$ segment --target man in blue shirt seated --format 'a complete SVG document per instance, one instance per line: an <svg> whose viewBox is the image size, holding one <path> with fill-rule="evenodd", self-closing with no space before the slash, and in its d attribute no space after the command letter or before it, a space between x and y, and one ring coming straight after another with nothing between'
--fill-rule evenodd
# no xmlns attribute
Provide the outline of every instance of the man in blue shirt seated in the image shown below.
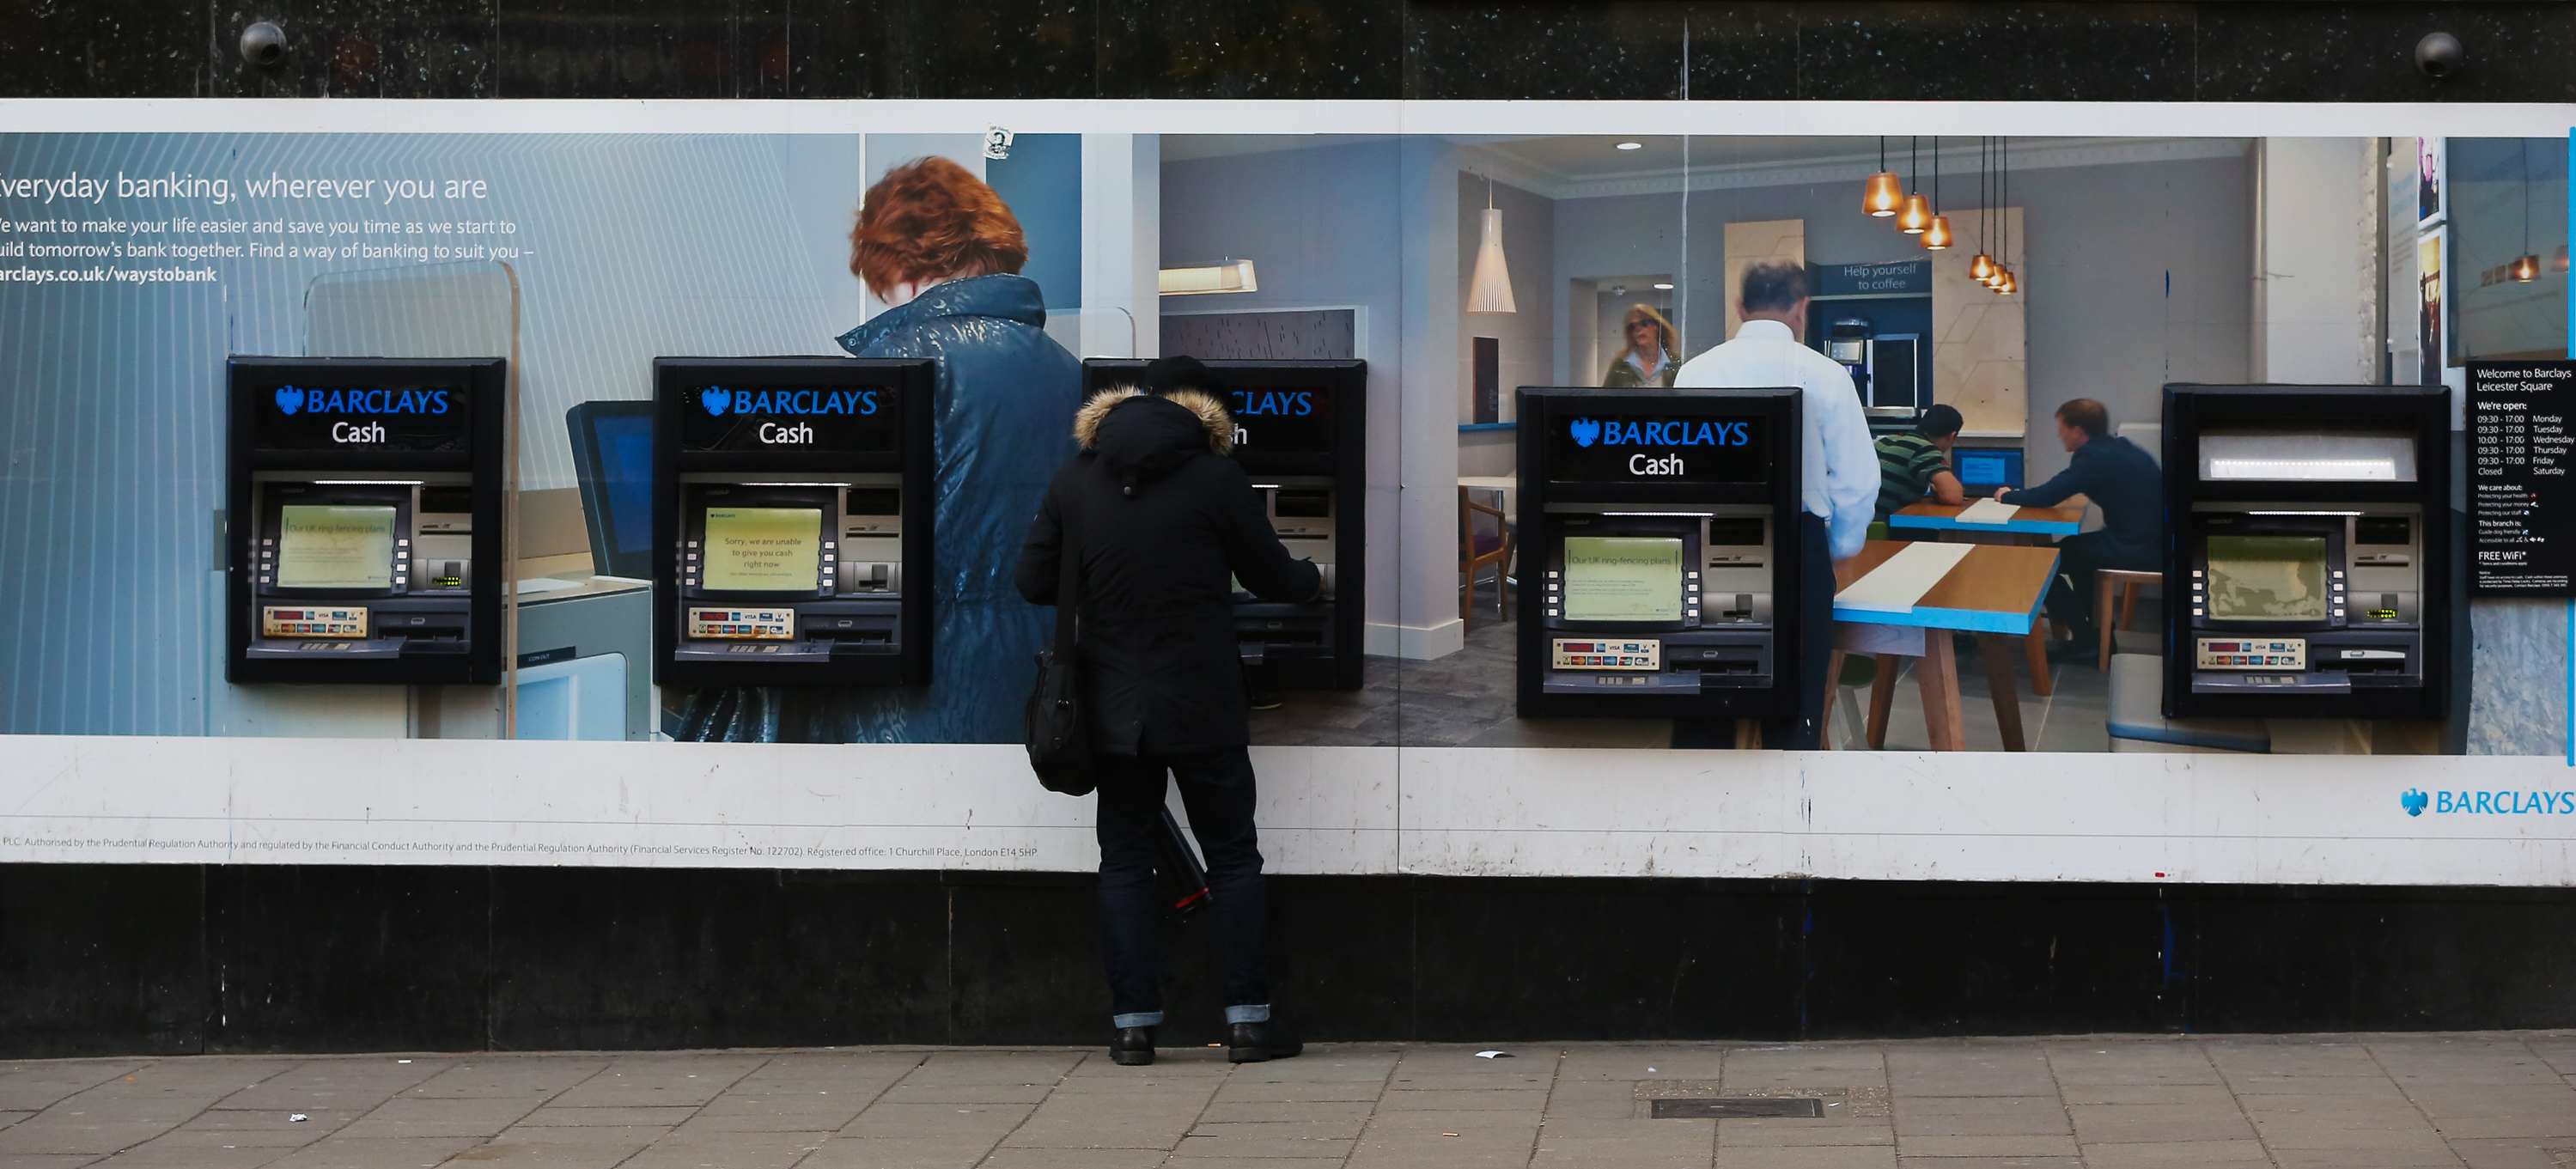
<svg viewBox="0 0 2576 1169"><path fill-rule="evenodd" d="M2163 535L2160 469L2147 453L2129 440L2108 434L2107 410L2098 402L2080 397L2062 404L2056 412L2059 438L2072 457L2069 467L2041 485L2018 491L1998 488L1994 497L2018 506L2051 507L2080 492L2101 508L2105 525L2100 530L2067 537L2060 542L2059 577L2047 592L2046 607L2051 621L2074 635L2072 654L2092 655L2099 640L2092 621L2097 569L2159 570Z"/></svg>

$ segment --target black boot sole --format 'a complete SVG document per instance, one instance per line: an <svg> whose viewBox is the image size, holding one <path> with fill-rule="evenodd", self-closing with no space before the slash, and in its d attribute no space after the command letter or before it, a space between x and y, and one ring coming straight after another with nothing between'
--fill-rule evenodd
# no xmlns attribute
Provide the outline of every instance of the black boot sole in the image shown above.
<svg viewBox="0 0 2576 1169"><path fill-rule="evenodd" d="M1235 1064L1266 1062L1274 1057L1271 1051L1268 1047L1252 1048L1228 1047L1228 1061Z"/></svg>
<svg viewBox="0 0 2576 1169"><path fill-rule="evenodd" d="M1148 1066L1154 1063L1154 1052L1149 1052L1112 1051L1113 1063L1118 1066Z"/></svg>

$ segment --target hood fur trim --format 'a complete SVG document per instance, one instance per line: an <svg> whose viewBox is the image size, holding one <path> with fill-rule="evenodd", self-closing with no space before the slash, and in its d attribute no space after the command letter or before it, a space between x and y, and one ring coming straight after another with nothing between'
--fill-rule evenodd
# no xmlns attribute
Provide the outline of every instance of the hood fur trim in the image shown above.
<svg viewBox="0 0 2576 1169"><path fill-rule="evenodd" d="M1214 397L1198 390L1184 388L1163 396L1168 400L1191 410L1199 419L1209 438L1209 450L1221 457L1230 453L1234 431L1233 424L1222 404ZM1099 424L1114 407L1131 398L1142 396L1144 392L1133 386L1118 386L1097 393L1077 411L1073 432L1082 449L1096 449Z"/></svg>

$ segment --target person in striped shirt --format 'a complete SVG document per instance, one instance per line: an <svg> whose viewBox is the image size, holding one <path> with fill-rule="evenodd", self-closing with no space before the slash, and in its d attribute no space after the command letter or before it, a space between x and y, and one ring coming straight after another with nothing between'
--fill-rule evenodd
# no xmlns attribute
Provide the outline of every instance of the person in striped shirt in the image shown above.
<svg viewBox="0 0 2576 1169"><path fill-rule="evenodd" d="M1950 405L1936 404L1923 411L1914 432L1887 435L1874 440L1881 471L1881 486L1877 498L1875 519L1885 522L1896 510L1927 500L1954 506L1965 503L1964 489L1947 460L1963 421L1961 413Z"/></svg>

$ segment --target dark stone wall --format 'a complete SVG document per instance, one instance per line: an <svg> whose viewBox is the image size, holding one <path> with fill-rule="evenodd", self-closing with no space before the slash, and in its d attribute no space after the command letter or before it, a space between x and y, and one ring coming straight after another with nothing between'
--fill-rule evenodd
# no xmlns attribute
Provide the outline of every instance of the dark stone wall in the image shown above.
<svg viewBox="0 0 2576 1169"><path fill-rule="evenodd" d="M1273 880L1276 1001L1316 1039L1515 1041L1604 1039L1803 1039L2015 1034L2437 1030L2576 1027L2576 890L1570 878L1282 877ZM587 868L0 865L0 1057L157 1052L618 1049L793 1045L1091 1043L1103 1037L1108 1015L1088 875ZM1207 918L1166 923L1167 1042L1192 1045L1218 1038L1221 1004Z"/></svg>
<svg viewBox="0 0 2576 1169"><path fill-rule="evenodd" d="M1680 98L1696 98L2229 101L2566 101L2576 97L2576 3L2383 3L1803 2L1348 0L726 0L0 0L0 96L344 96L434 98ZM2441 29L2464 42L2469 68L2440 82L2417 73L2410 56L2418 38ZM245 67L235 46L242 27L264 18L287 30L291 53L275 68Z"/></svg>

